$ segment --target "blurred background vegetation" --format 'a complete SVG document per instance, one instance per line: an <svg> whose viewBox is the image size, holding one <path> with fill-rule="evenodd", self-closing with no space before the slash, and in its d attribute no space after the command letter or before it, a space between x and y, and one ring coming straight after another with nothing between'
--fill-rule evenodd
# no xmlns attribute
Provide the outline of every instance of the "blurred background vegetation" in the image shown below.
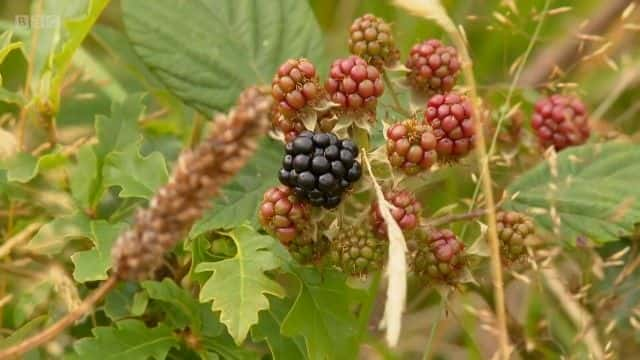
<svg viewBox="0 0 640 360"><path fill-rule="evenodd" d="M580 94L595 115L592 120L597 138L625 137L640 141L640 9L629 7L633 1L607 0L551 0L549 13L536 39L534 35L545 0L443 0L454 21L464 27L480 91L490 109L500 109L512 81L514 65L533 40L533 50L525 65L521 85L517 87L513 103L520 102L527 114L540 93L561 91ZM147 92L147 117L142 121L145 133L143 153L160 150L170 163L189 139L194 121L200 116L166 91L137 58L124 34L119 1L113 0L109 5L75 57L63 88L61 106L57 119L59 141L65 145L92 131L95 114L108 114L112 100L122 98L126 93ZM637 241L627 238L618 243L598 248L585 247L561 256L557 268L571 292L566 294L590 312L598 333L614 345L599 344L618 348L617 359L637 358L640 347L640 330L627 320L637 311L640 294L636 271L621 284L613 282L621 273L621 267L602 267L608 257L631 245L636 252ZM445 313L438 306L439 296L413 286L409 298L409 307L400 348L392 353L376 342L364 353L379 356L415 358L423 353L428 337L433 334L433 357L445 359L487 359L495 348L491 327L492 318L485 303L474 295L459 295ZM568 316L560 298L537 286L535 279L512 277L507 290L509 308L526 333L527 346L538 347L549 357L585 358L582 329ZM447 39L435 24L409 15L386 0L309 0L325 35L326 60L324 70L332 58L347 55L346 38L348 27L354 18L368 12L382 17L393 24L399 48L405 59L412 44L430 37ZM16 38L29 43L28 31L16 25L16 16L31 14L36 7L43 13L73 15L84 11L87 1L44 0L40 1L0 1L0 32L12 29ZM453 198L469 198L474 190L467 167L448 170L441 181L446 191L420 194L432 212L442 208ZM23 91L28 65L23 51L11 51L0 67L3 88L15 92ZM565 57L563 66L551 69L551 76L534 77L546 59L565 50L568 44L578 48ZM18 105L2 102L0 106L0 126L16 119L21 111ZM43 136L35 118L28 124L27 141L37 145ZM46 52L46 41L56 35L45 30L40 33L42 60ZM508 168L495 170L499 182L513 176ZM464 240L470 244L477 234L471 231ZM593 287L589 295L584 295L585 286ZM16 326L25 319L15 317ZM65 206L44 203L36 206ZM488 284L488 274L480 282ZM611 8L619 9L611 17ZM0 203L2 212L7 203ZM620 320L612 327L611 320Z"/></svg>

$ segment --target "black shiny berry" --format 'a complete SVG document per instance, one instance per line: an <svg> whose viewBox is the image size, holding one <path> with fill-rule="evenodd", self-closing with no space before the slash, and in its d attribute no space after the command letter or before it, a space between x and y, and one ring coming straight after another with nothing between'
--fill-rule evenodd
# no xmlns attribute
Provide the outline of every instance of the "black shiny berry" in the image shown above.
<svg viewBox="0 0 640 360"><path fill-rule="evenodd" d="M343 194L351 188L351 184L360 179L362 172L362 167L357 160L358 152L357 145L350 139L339 140L335 134L330 133L303 131L285 147L286 153L283 158L282 165L278 175L280 182L292 188L296 196L312 205L328 208L334 208L339 205Z"/></svg>

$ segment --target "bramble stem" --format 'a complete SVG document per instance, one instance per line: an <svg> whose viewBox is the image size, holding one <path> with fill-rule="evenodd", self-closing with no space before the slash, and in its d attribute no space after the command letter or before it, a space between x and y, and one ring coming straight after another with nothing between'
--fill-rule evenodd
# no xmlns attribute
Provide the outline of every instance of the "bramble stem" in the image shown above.
<svg viewBox="0 0 640 360"><path fill-rule="evenodd" d="M388 75L386 71L383 71L382 74L384 83L390 94L393 100L394 104L394 110L395 110L400 113L404 116L407 117L411 117L411 116L410 112L404 109L401 104L399 100L398 96Z"/></svg>
<svg viewBox="0 0 640 360"><path fill-rule="evenodd" d="M487 214L487 209L477 209L466 213L458 214L453 214L447 215L432 219L426 222L424 226L429 227L437 227L448 224L454 222L467 220L479 218Z"/></svg>
<svg viewBox="0 0 640 360"><path fill-rule="evenodd" d="M67 328L80 318L93 309L94 304L100 300L117 284L118 280L113 274L90 294L80 305L43 331L15 345L0 351L0 359L5 359L18 356L27 352L52 340Z"/></svg>

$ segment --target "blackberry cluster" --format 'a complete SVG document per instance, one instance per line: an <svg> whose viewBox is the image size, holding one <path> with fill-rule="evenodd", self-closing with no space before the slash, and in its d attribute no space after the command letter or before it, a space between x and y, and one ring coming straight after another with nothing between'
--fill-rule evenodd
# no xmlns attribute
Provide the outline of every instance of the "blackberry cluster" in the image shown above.
<svg viewBox="0 0 640 360"><path fill-rule="evenodd" d="M417 244L418 248L414 254L412 266L415 273L419 276L431 281L455 285L461 274L466 264L466 260L464 254L464 243L451 231L447 229L441 230L433 229L429 231L419 231Z"/></svg>
<svg viewBox="0 0 640 360"><path fill-rule="evenodd" d="M384 86L378 70L375 66L368 64L364 59L353 55L347 58L335 60L332 65L329 76L325 84L325 88L332 102L339 104L340 108L345 111L354 111L356 112L364 110L375 111L375 107L377 103L377 98L383 94Z"/></svg>
<svg viewBox="0 0 640 360"><path fill-rule="evenodd" d="M408 175L412 175L424 170L430 169L437 159L437 154L436 149L437 141L435 136L427 125L420 122L414 119L409 119L393 125L387 130L387 155L391 165L396 168L400 169Z"/></svg>
<svg viewBox="0 0 640 360"><path fill-rule="evenodd" d="M366 14L356 19L355 19L350 28L349 45L349 49L352 54L359 56L382 71L383 65L392 66L399 58L399 52L395 45L391 30L391 26L382 19L370 14Z"/></svg>
<svg viewBox="0 0 640 360"><path fill-rule="evenodd" d="M285 147L286 152L282 162L282 167L279 172L279 179L282 184L292 187L295 194L298 198L308 202L314 206L321 206L328 209L337 207L340 203L342 194L351 187L352 183L360 179L362 172L361 166L357 159L359 152L356 144L349 139L339 140L333 133L328 133L304 131Z"/></svg>
<svg viewBox="0 0 640 360"><path fill-rule="evenodd" d="M268 189L264 194L262 203L259 208L258 215L260 222L264 229L279 239L285 245L292 243L303 233L308 224L310 213L309 206L299 201L290 188L282 185Z"/></svg>
<svg viewBox="0 0 640 360"><path fill-rule="evenodd" d="M392 190L384 194L386 200L394 206L391 210L391 214L403 231L409 231L414 229L419 225L421 210L422 206L411 192L407 190ZM387 234L387 226L380 212L380 209L377 200L371 205L371 219L374 232L380 237L385 238Z"/></svg>
<svg viewBox="0 0 640 360"><path fill-rule="evenodd" d="M532 118L532 124L541 145L545 148L552 146L558 151L570 146L580 145L586 142L590 135L590 129L585 105L576 97L555 94L547 98L544 98L538 101L535 106L535 111Z"/></svg>
<svg viewBox="0 0 640 360"><path fill-rule="evenodd" d="M532 221L522 214L515 212L499 212L497 215L497 231L500 244L501 260L507 265L517 262L525 258L527 254L526 243L527 238L534 234L534 226Z"/></svg>
<svg viewBox="0 0 640 360"><path fill-rule="evenodd" d="M341 229L339 234L331 240L330 255L330 261L336 267L349 274L359 276L364 275L378 270L382 268L386 256L387 242L374 236L369 229L361 224Z"/></svg>
<svg viewBox="0 0 640 360"><path fill-rule="evenodd" d="M469 153L473 149L475 138L475 132L473 112L471 104L464 96L452 92L444 95L438 94L430 98L427 104L427 108L425 114L425 121L430 125L437 140L436 150L440 159L451 161L455 161Z"/></svg>
<svg viewBox="0 0 640 360"><path fill-rule="evenodd" d="M450 46L445 46L439 40L431 39L413 46L406 64L410 71L407 75L408 81L413 88L428 95L439 94L445 93L452 90L455 84L461 65L456 49Z"/></svg>

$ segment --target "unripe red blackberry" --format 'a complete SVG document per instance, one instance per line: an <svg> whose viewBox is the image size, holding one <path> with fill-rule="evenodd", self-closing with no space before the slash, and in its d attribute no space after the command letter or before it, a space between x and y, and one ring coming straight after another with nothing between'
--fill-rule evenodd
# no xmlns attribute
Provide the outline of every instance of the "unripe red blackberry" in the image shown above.
<svg viewBox="0 0 640 360"><path fill-rule="evenodd" d="M558 151L570 146L580 145L586 142L590 135L590 130L587 112L585 106L577 97L556 94L538 101L535 106L535 111L532 118L532 126L536 133L540 143L545 149L552 146Z"/></svg>
<svg viewBox="0 0 640 360"><path fill-rule="evenodd" d="M411 192L407 190L392 190L384 194L385 198L390 204L394 206L391 210L392 215L400 227L403 231L409 231L414 229L419 225L422 206ZM387 226L380 212L380 209L377 201L372 203L370 214L374 233L382 238L386 238L387 232Z"/></svg>
<svg viewBox="0 0 640 360"><path fill-rule="evenodd" d="M297 59L289 59L279 67L272 81L272 89L271 93L277 105L276 110L286 118L294 117L300 111L317 100L321 94L321 89L315 67L309 60L302 58Z"/></svg>
<svg viewBox="0 0 640 360"><path fill-rule="evenodd" d="M462 274L466 261L464 251L464 243L451 231L447 229L440 230L434 229L427 231L419 231L417 238L417 249L412 259L412 266L415 273L419 276L428 280L453 285L455 285Z"/></svg>
<svg viewBox="0 0 640 360"><path fill-rule="evenodd" d="M337 236L332 239L330 246L330 259L332 264L346 273L353 275L364 275L382 268L386 255L388 241L375 237L367 227L359 224L354 226L350 226L340 231Z"/></svg>
<svg viewBox="0 0 640 360"><path fill-rule="evenodd" d="M410 71L407 75L408 81L413 88L430 96L437 93L441 94L451 91L455 84L461 65L456 49L450 46L445 46L438 40L434 39L430 39L414 45L411 50L406 66Z"/></svg>
<svg viewBox="0 0 640 360"><path fill-rule="evenodd" d="M367 111L371 112L375 111L377 100L383 93L384 87L379 71L375 66L367 64L365 60L357 56L352 55L347 58L335 60L331 66L329 77L325 84L325 88L331 100L339 105L342 111L357 112Z"/></svg>
<svg viewBox="0 0 640 360"><path fill-rule="evenodd" d="M527 254L526 243L527 239L534 234L535 229L532 221L522 214L515 212L500 212L496 214L497 222L497 231L500 244L501 260L507 265L514 263L525 258Z"/></svg>
<svg viewBox="0 0 640 360"><path fill-rule="evenodd" d="M382 71L384 65L391 66L396 63L399 58L399 52L395 45L395 42L391 30L391 26L382 19L370 14L366 14L361 17L355 19L350 28L350 34L348 43L351 54L359 56Z"/></svg>
<svg viewBox="0 0 640 360"><path fill-rule="evenodd" d="M473 110L470 101L463 96L453 92L444 95L438 94L431 97L428 101L425 113L425 122L430 125L437 140L436 150L440 159L448 161L454 161L466 155L472 150L475 140L475 131Z"/></svg>
<svg viewBox="0 0 640 360"><path fill-rule="evenodd" d="M262 203L259 208L258 215L260 222L264 229L279 239L284 245L288 245L305 232L309 223L310 211L309 206L299 201L290 188L282 185L268 189L264 194Z"/></svg>
<svg viewBox="0 0 640 360"><path fill-rule="evenodd" d="M423 123L414 119L409 119L402 122L394 124L387 129L387 156L392 166L401 170L407 174L412 175L424 170L430 169L437 159L436 147L437 143L437 139L429 127Z"/></svg>

